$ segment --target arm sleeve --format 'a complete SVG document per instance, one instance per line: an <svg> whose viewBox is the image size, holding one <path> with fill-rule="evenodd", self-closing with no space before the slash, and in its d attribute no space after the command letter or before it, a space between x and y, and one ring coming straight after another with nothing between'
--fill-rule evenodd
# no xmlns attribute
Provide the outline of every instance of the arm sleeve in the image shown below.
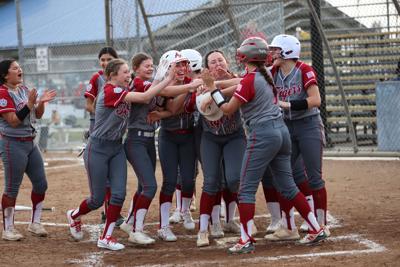
<svg viewBox="0 0 400 267"><path fill-rule="evenodd" d="M245 103L249 102L250 101L254 98L255 94L254 81L255 73L250 73L252 74L247 74L241 81L236 90L233 96L237 98L240 102Z"/></svg>
<svg viewBox="0 0 400 267"><path fill-rule="evenodd" d="M117 107L124 99L125 97L128 93L127 91L120 87L109 86L105 86L104 89L104 104L106 107L113 108Z"/></svg>
<svg viewBox="0 0 400 267"><path fill-rule="evenodd" d="M5 89L0 88L0 114L10 112L16 112L16 109L14 103L7 90Z"/></svg>

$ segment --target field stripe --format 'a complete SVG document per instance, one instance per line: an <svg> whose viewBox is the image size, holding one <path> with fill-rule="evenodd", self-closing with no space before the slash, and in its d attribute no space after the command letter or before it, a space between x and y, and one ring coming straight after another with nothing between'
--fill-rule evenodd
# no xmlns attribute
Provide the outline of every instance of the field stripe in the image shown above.
<svg viewBox="0 0 400 267"><path fill-rule="evenodd" d="M202 261L192 262L192 261L180 264L163 264L162 266L166 266L170 267L175 266L184 266L189 263L192 266L207 266L228 264L233 262L248 263L259 263L267 261L273 261L288 260L298 258L308 258L306 259L333 256L348 256L362 254L376 253L380 253L388 250L383 246L377 243L362 237L357 234L350 234L350 235L334 237L330 237L327 242L339 242L343 240L349 240L366 246L366 249L354 250L348 250L334 251L314 253L298 254L289 255L273 256L265 256L253 257L244 259L240 259L241 255L229 256L228 259L220 259L216 261ZM155 266L160 266L162 265L141 265L146 267Z"/></svg>

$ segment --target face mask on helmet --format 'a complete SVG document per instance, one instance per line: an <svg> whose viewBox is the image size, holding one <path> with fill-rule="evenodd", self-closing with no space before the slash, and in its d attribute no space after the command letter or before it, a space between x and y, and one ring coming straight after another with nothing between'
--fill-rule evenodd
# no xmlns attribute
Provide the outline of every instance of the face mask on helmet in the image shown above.
<svg viewBox="0 0 400 267"><path fill-rule="evenodd" d="M241 45L237 50L236 56L236 60L241 63L258 62L265 62L268 54L268 46L267 42L263 39L258 37L250 37L243 41Z"/></svg>
<svg viewBox="0 0 400 267"><path fill-rule="evenodd" d="M300 42L296 37L291 35L282 34L274 37L273 41L271 42L270 47L280 48L281 50L280 52L281 58L286 59L299 59L300 57L301 46Z"/></svg>

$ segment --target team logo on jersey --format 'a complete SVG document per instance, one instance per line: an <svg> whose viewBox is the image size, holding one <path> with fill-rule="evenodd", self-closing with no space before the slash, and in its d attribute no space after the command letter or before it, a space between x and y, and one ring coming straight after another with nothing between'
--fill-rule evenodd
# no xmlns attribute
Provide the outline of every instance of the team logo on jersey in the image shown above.
<svg viewBox="0 0 400 267"><path fill-rule="evenodd" d="M86 91L89 92L90 92L92 88L92 84L88 84L86 88Z"/></svg>
<svg viewBox="0 0 400 267"><path fill-rule="evenodd" d="M6 99L2 98L4 99L0 99L0 107L6 107L8 103Z"/></svg>
<svg viewBox="0 0 400 267"><path fill-rule="evenodd" d="M315 77L313 71L310 71L306 73L307 78L309 79Z"/></svg>
<svg viewBox="0 0 400 267"><path fill-rule="evenodd" d="M114 93L119 94L124 90L120 87L115 87L114 89Z"/></svg>
<svg viewBox="0 0 400 267"><path fill-rule="evenodd" d="M121 102L117 107L115 112L117 116L123 119L127 119L129 115L131 105L127 103L123 102Z"/></svg>

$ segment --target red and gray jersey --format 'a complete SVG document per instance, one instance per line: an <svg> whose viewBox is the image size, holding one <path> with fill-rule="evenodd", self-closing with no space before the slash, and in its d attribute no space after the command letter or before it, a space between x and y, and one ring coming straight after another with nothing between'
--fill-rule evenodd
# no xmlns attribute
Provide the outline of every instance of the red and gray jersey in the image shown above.
<svg viewBox="0 0 400 267"><path fill-rule="evenodd" d="M227 135L232 134L236 132L241 129L242 129L242 121L239 109L238 111L237 111L233 114L228 116L226 115L222 116L220 120L214 121L210 121L205 118L205 116L201 116L202 120L202 122L203 130L211 133L215 135Z"/></svg>
<svg viewBox="0 0 400 267"><path fill-rule="evenodd" d="M255 72L247 73L243 78L236 90L233 96L242 102L241 110L243 119L247 125L250 125L276 119L282 116L279 108L276 104L276 100L272 88L258 71Z"/></svg>
<svg viewBox="0 0 400 267"><path fill-rule="evenodd" d="M312 67L301 61L297 61L295 66L291 72L285 78L281 71L281 70L274 67L271 70L276 88L278 91L279 100L287 102L293 100L302 100L307 98L307 89L312 85L317 85L317 78L315 73ZM284 119L294 120L303 118L319 114L319 109L315 107L313 108L299 111L289 110L284 110Z"/></svg>
<svg viewBox="0 0 400 267"><path fill-rule="evenodd" d="M161 120L161 128L162 128L169 131L185 129L192 129L194 125L194 116L193 114L195 110L195 105L196 93L188 93L186 96L184 103L184 112L175 116L172 116ZM184 84L187 84L191 82L191 79L185 77Z"/></svg>
<svg viewBox="0 0 400 267"><path fill-rule="evenodd" d="M85 92L84 95L85 98L90 98L94 101L98 94L100 89L104 86L106 80L104 76L103 70L100 70L100 71L94 74L90 80ZM95 115L91 113L90 116L91 120L95 118Z"/></svg>
<svg viewBox="0 0 400 267"><path fill-rule="evenodd" d="M121 139L125 132L127 125L128 117L130 112L130 108L131 104L124 101L125 97L129 90L110 84L104 84L104 90L100 90L98 97L96 105L95 118L95 125L93 131L90 135L99 138L109 140L117 140Z"/></svg>
<svg viewBox="0 0 400 267"><path fill-rule="evenodd" d="M156 104L156 98L153 98L149 104L143 104L135 103L131 105L130 116L129 115L128 128L131 129L139 129L145 131L155 131L156 126L155 122L151 124L147 123L147 116L149 112L155 109ZM133 85L130 91L139 92L144 92L148 90L152 83L148 81L144 81L137 77L133 80Z"/></svg>
<svg viewBox="0 0 400 267"><path fill-rule="evenodd" d="M24 86L20 86L15 90L9 90L6 86L2 85L0 87L0 114L10 112L17 112L23 108L28 101L28 97L29 89ZM0 115L0 133L3 135L13 137L31 137L35 136L36 132L32 125L36 119L35 113L35 109L33 108L30 113L17 127L13 127Z"/></svg>

